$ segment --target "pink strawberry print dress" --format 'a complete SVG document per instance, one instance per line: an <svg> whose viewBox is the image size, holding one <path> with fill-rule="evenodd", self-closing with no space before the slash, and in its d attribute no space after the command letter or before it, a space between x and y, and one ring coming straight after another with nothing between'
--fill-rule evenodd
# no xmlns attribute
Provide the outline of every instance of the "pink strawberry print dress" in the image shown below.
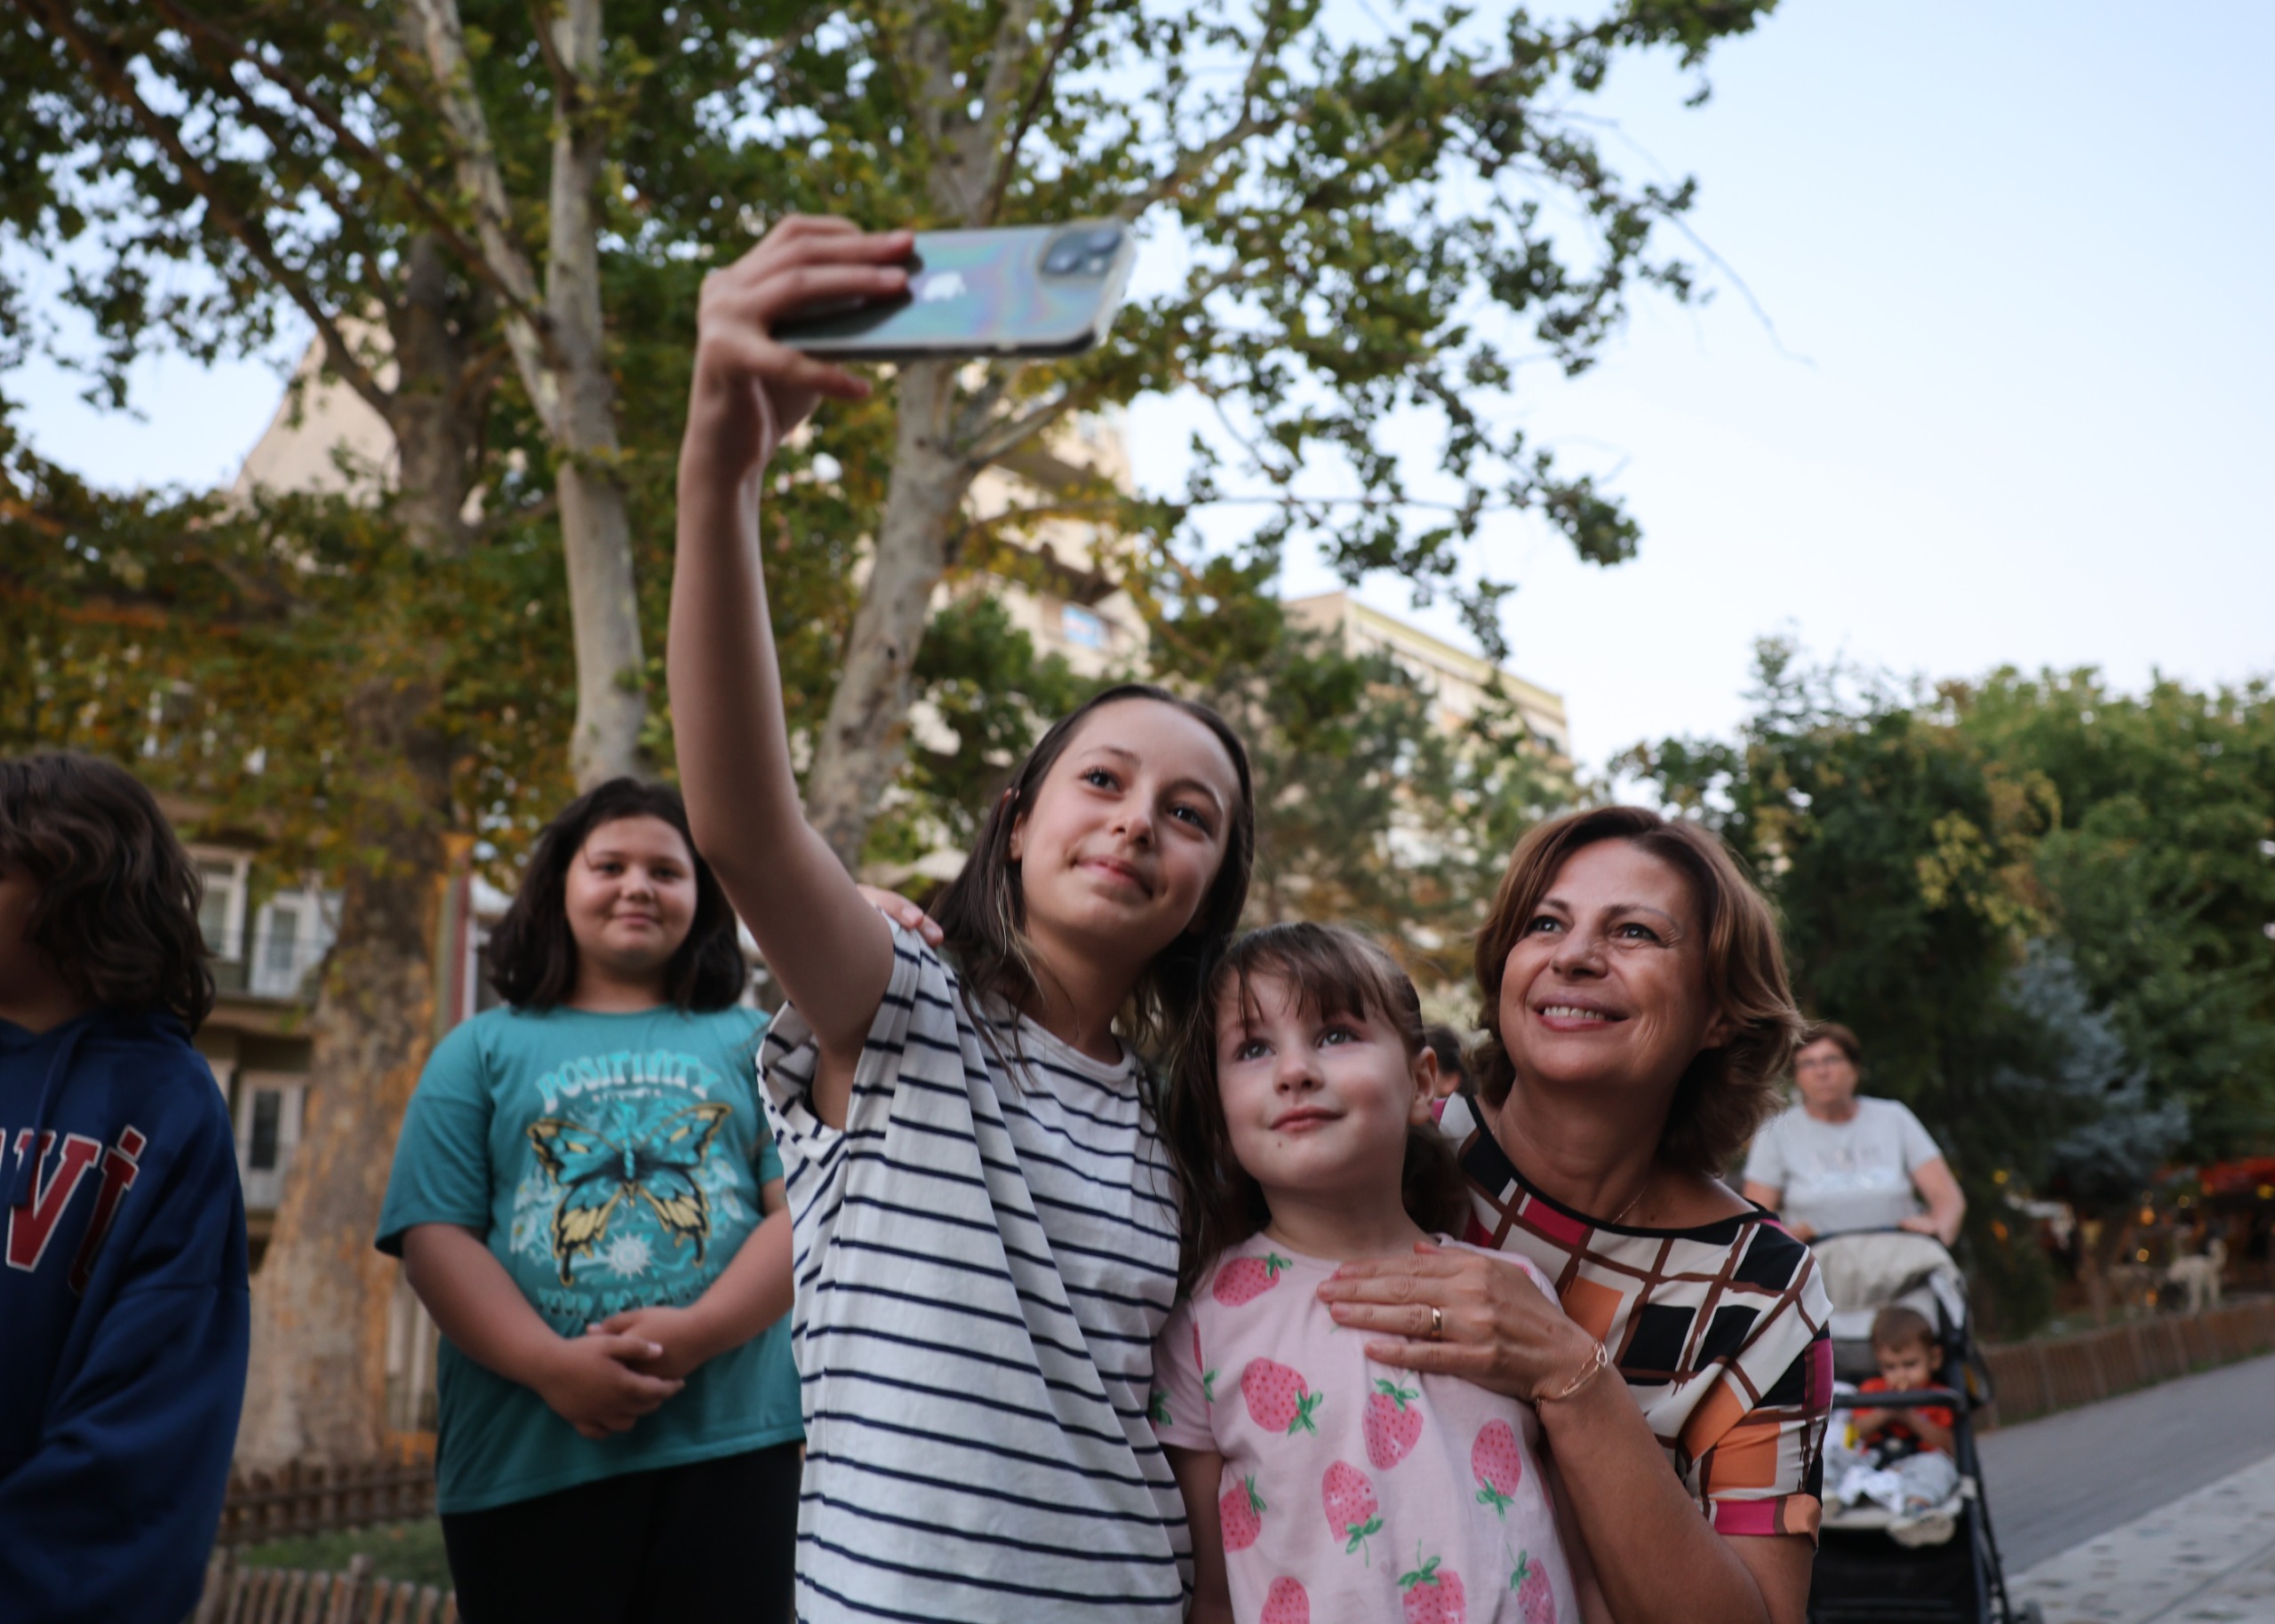
<svg viewBox="0 0 2275 1624"><path fill-rule="evenodd" d="M1538 1423L1530 1407L1451 1377L1417 1374L1369 1361L1363 1335L1337 1327L1314 1293L1337 1264L1293 1254L1259 1237L1227 1253L1167 1321L1154 1354L1154 1429L1163 1445L1222 1455L1218 1510L1234 1612L1241 1624L1569 1624L1579 1616L1537 1454ZM1528 1261L1505 1261L1546 1282Z"/></svg>

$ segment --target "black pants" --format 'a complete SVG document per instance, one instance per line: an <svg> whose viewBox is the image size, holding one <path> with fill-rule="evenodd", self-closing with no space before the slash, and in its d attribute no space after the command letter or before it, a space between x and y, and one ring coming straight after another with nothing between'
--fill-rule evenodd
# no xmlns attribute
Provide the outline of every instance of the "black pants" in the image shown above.
<svg viewBox="0 0 2275 1624"><path fill-rule="evenodd" d="M719 1459L615 1477L484 1510L444 1516L440 1520L464 1624L775 1624L790 1620L801 1456L795 1442Z"/></svg>

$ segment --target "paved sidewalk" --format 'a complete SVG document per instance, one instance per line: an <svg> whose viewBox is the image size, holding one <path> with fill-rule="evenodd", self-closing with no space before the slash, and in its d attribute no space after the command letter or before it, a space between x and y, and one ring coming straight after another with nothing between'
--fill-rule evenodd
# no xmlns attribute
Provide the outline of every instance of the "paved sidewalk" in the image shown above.
<svg viewBox="0 0 2275 1624"><path fill-rule="evenodd" d="M2009 1570L2010 1596L2018 1607L2034 1601L2043 1609L2046 1624L2275 1624L2275 1454L2018 1572Z"/></svg>
<svg viewBox="0 0 2275 1624"><path fill-rule="evenodd" d="M2162 1507L2275 1453L2275 1357L2262 1357L1982 1435L1978 1439L1989 1504L2008 1572L2030 1566Z"/></svg>

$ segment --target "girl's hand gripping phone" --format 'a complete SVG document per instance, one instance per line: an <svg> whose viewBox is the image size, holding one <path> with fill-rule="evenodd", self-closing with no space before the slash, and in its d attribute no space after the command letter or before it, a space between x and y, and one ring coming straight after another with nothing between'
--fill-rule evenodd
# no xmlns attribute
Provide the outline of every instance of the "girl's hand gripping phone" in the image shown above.
<svg viewBox="0 0 2275 1624"><path fill-rule="evenodd" d="M839 366L805 355L772 338L774 323L794 311L831 301L890 298L905 289L913 235L906 230L868 234L842 219L791 215L779 222L733 265L706 276L700 296L689 427L690 444L701 441L709 454L747 469L763 466L823 397L859 401L870 392L867 382Z"/></svg>

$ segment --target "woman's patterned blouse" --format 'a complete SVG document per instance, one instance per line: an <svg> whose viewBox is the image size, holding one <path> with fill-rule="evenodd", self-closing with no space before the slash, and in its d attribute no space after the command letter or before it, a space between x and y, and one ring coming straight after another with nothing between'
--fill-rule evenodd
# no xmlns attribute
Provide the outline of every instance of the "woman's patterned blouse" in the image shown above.
<svg viewBox="0 0 2275 1624"><path fill-rule="evenodd" d="M1602 1223L1560 1205L1526 1182L1461 1095L1447 1102L1440 1125L1457 1142L1473 1204L1467 1239L1476 1245L1521 1253L1553 1280L1565 1313L1604 1342L1673 1468L1719 1532L1728 1535L1816 1534L1821 1511L1822 1448L1833 1380L1829 1302L1813 1254L1760 1208L1694 1229L1658 1230Z"/></svg>

